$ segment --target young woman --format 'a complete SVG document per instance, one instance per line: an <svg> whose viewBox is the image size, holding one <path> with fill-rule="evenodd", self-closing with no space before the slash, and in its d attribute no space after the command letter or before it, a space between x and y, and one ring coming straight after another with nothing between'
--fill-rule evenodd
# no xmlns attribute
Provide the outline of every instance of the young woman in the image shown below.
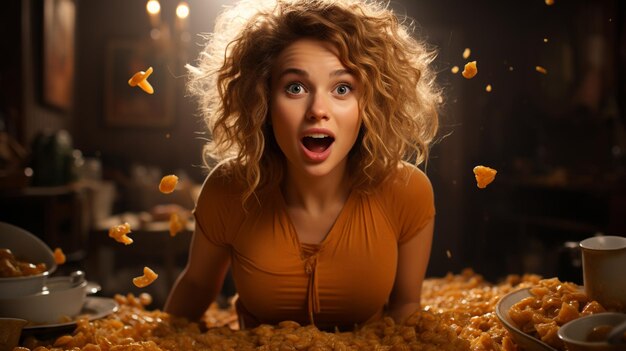
<svg viewBox="0 0 626 351"><path fill-rule="evenodd" d="M257 1L240 3L221 14L196 67L191 67L190 91L197 97L212 137L206 148L207 159L219 161L205 181L194 212L196 224L187 265L171 292L164 311L193 320L199 319L219 292L222 281L230 265L239 296L236 306L242 328L290 320L324 329L349 329L388 314L399 322L420 308L420 292L430 255L435 213L433 189L426 175L417 166L427 159L429 144L437 131L437 109L440 98L430 66L434 54L422 43L412 38L407 27L388 9L377 3L348 0L291 0L257 6Z"/></svg>

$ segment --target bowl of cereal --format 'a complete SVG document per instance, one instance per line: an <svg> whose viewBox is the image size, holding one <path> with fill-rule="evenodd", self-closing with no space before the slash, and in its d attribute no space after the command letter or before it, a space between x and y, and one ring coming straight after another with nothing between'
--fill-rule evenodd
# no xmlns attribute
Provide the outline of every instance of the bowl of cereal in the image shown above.
<svg viewBox="0 0 626 351"><path fill-rule="evenodd" d="M37 293L42 291L45 285L47 277L56 270L57 266L55 261L53 252L41 239L21 228L4 222L0 222L0 298L4 298L20 296Z"/></svg>
<svg viewBox="0 0 626 351"><path fill-rule="evenodd" d="M527 298L533 298L529 288L524 288L509 293L501 298L497 304L495 310L497 317L505 328L511 335L514 341L525 350L532 351L557 351L557 349L523 331L514 320L509 313L514 305Z"/></svg>
<svg viewBox="0 0 626 351"><path fill-rule="evenodd" d="M624 332L623 325L626 321L626 314L622 313L606 312L602 312L582 317L571 321L563 325L558 332L559 337L570 351L611 351L626 350L626 333ZM617 338L609 342L608 338L612 331L620 325L623 327L618 331Z"/></svg>
<svg viewBox="0 0 626 351"><path fill-rule="evenodd" d="M34 294L8 298L0 298L0 316L25 319L31 324L38 324L53 323L76 317L80 312L83 306L88 290L88 284L82 271L75 271L71 275L48 278L45 286L42 291Z"/></svg>

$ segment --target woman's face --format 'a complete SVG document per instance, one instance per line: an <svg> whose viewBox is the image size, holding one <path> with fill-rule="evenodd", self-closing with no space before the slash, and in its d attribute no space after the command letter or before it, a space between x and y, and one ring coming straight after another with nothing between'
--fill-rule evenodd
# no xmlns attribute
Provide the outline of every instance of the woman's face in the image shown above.
<svg viewBox="0 0 626 351"><path fill-rule="evenodd" d="M288 172L295 172L304 176L319 177L339 172L342 176L346 169L347 157L357 138L361 124L358 102L359 85L356 79L340 62L332 45L312 39L300 39L286 47L278 56L271 73L270 111L272 127L276 141L288 161Z"/></svg>

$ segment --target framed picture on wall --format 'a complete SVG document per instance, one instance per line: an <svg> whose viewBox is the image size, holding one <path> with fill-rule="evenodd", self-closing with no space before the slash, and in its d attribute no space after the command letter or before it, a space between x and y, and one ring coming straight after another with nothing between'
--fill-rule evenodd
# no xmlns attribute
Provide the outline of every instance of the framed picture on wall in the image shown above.
<svg viewBox="0 0 626 351"><path fill-rule="evenodd" d="M169 68L171 64L171 56L149 41L112 41L107 46L105 74L105 90L104 117L105 125L111 127L121 127L162 128L171 126L174 120L174 88L175 80ZM146 71L149 67L153 67L153 72L147 79L154 89L154 94L148 94L137 86L131 87L128 83L129 79L136 73L140 71Z"/></svg>
<svg viewBox="0 0 626 351"><path fill-rule="evenodd" d="M75 32L76 8L74 0L43 0L43 34L42 57L42 95L43 104L55 108L62 110L70 109L73 101Z"/></svg>

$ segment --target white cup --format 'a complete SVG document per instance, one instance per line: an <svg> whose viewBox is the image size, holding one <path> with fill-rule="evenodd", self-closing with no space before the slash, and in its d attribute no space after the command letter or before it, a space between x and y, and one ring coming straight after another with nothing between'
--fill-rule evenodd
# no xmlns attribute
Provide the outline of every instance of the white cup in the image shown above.
<svg viewBox="0 0 626 351"><path fill-rule="evenodd" d="M583 279L585 291L588 297L597 301L607 309L626 312L626 237L616 236L595 236L584 240L579 243L582 250Z"/></svg>

